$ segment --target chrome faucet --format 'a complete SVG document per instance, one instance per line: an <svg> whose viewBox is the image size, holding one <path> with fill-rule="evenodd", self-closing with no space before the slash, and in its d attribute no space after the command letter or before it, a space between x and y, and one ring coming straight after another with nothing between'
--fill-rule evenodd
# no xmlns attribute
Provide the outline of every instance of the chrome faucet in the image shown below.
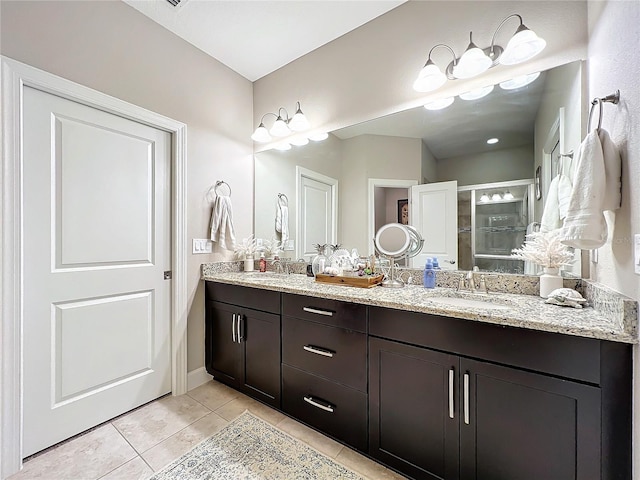
<svg viewBox="0 0 640 480"><path fill-rule="evenodd" d="M488 293L486 282L485 274L479 275L479 268L475 265L472 270L462 275L459 279L458 285L456 290L459 291L467 290L473 293ZM479 276L479 280L476 278Z"/></svg>

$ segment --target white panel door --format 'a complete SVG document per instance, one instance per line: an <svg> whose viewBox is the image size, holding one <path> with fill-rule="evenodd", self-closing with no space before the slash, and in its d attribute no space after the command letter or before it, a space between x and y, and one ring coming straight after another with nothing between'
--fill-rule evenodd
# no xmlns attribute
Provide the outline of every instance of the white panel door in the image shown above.
<svg viewBox="0 0 640 480"><path fill-rule="evenodd" d="M457 269L458 253L457 218L457 181L449 181L419 185L410 187L411 197L411 203L409 211L410 217L409 222L420 232L424 239L424 245L419 255L411 258L411 267L416 268L423 268L427 257L437 257L441 269Z"/></svg>
<svg viewBox="0 0 640 480"><path fill-rule="evenodd" d="M162 278L171 265L170 236L170 172L171 138L169 133L25 86L23 124L24 186L24 304L23 366L24 384L23 454L27 456L171 391L170 281Z"/></svg>
<svg viewBox="0 0 640 480"><path fill-rule="evenodd" d="M316 254L315 244L335 244L337 241L336 237L337 223L336 202L337 180L316 173L309 170L298 168L298 201L297 210L299 215L297 233L298 252L297 257L312 256Z"/></svg>

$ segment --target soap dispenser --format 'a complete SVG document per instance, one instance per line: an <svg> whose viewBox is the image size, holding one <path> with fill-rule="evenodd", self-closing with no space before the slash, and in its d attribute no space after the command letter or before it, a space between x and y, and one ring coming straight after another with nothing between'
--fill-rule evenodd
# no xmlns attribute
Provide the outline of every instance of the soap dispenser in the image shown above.
<svg viewBox="0 0 640 480"><path fill-rule="evenodd" d="M425 288L435 288L436 278L436 272L433 267L433 262L431 258L427 258L423 274L423 283Z"/></svg>

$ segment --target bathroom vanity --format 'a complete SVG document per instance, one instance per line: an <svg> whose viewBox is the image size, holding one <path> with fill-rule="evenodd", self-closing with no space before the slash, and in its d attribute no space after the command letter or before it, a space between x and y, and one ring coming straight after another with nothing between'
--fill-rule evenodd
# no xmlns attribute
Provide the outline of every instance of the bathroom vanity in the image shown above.
<svg viewBox="0 0 640 480"><path fill-rule="evenodd" d="M206 368L216 379L266 403L414 479L569 479L631 478L631 364L635 325L602 314L592 307L582 311L545 305L542 298L524 295L495 294L472 303L457 302L450 289L436 288L433 292L412 285L403 289L365 289L319 284L303 275L245 274L241 273L206 273Z"/></svg>

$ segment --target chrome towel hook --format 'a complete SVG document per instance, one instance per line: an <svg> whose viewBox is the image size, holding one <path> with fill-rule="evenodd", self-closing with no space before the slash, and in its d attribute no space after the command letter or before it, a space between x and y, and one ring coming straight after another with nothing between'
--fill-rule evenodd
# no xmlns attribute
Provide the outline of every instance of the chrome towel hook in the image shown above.
<svg viewBox="0 0 640 480"><path fill-rule="evenodd" d="M589 114L588 125L588 132L592 131L591 130L591 126L592 116L596 105L598 105L599 111L597 130L599 132L601 128L602 119L603 113L602 103L605 102L609 103L618 104L620 97L620 91L618 90L614 93L601 98L595 97L591 102L591 106Z"/></svg>

